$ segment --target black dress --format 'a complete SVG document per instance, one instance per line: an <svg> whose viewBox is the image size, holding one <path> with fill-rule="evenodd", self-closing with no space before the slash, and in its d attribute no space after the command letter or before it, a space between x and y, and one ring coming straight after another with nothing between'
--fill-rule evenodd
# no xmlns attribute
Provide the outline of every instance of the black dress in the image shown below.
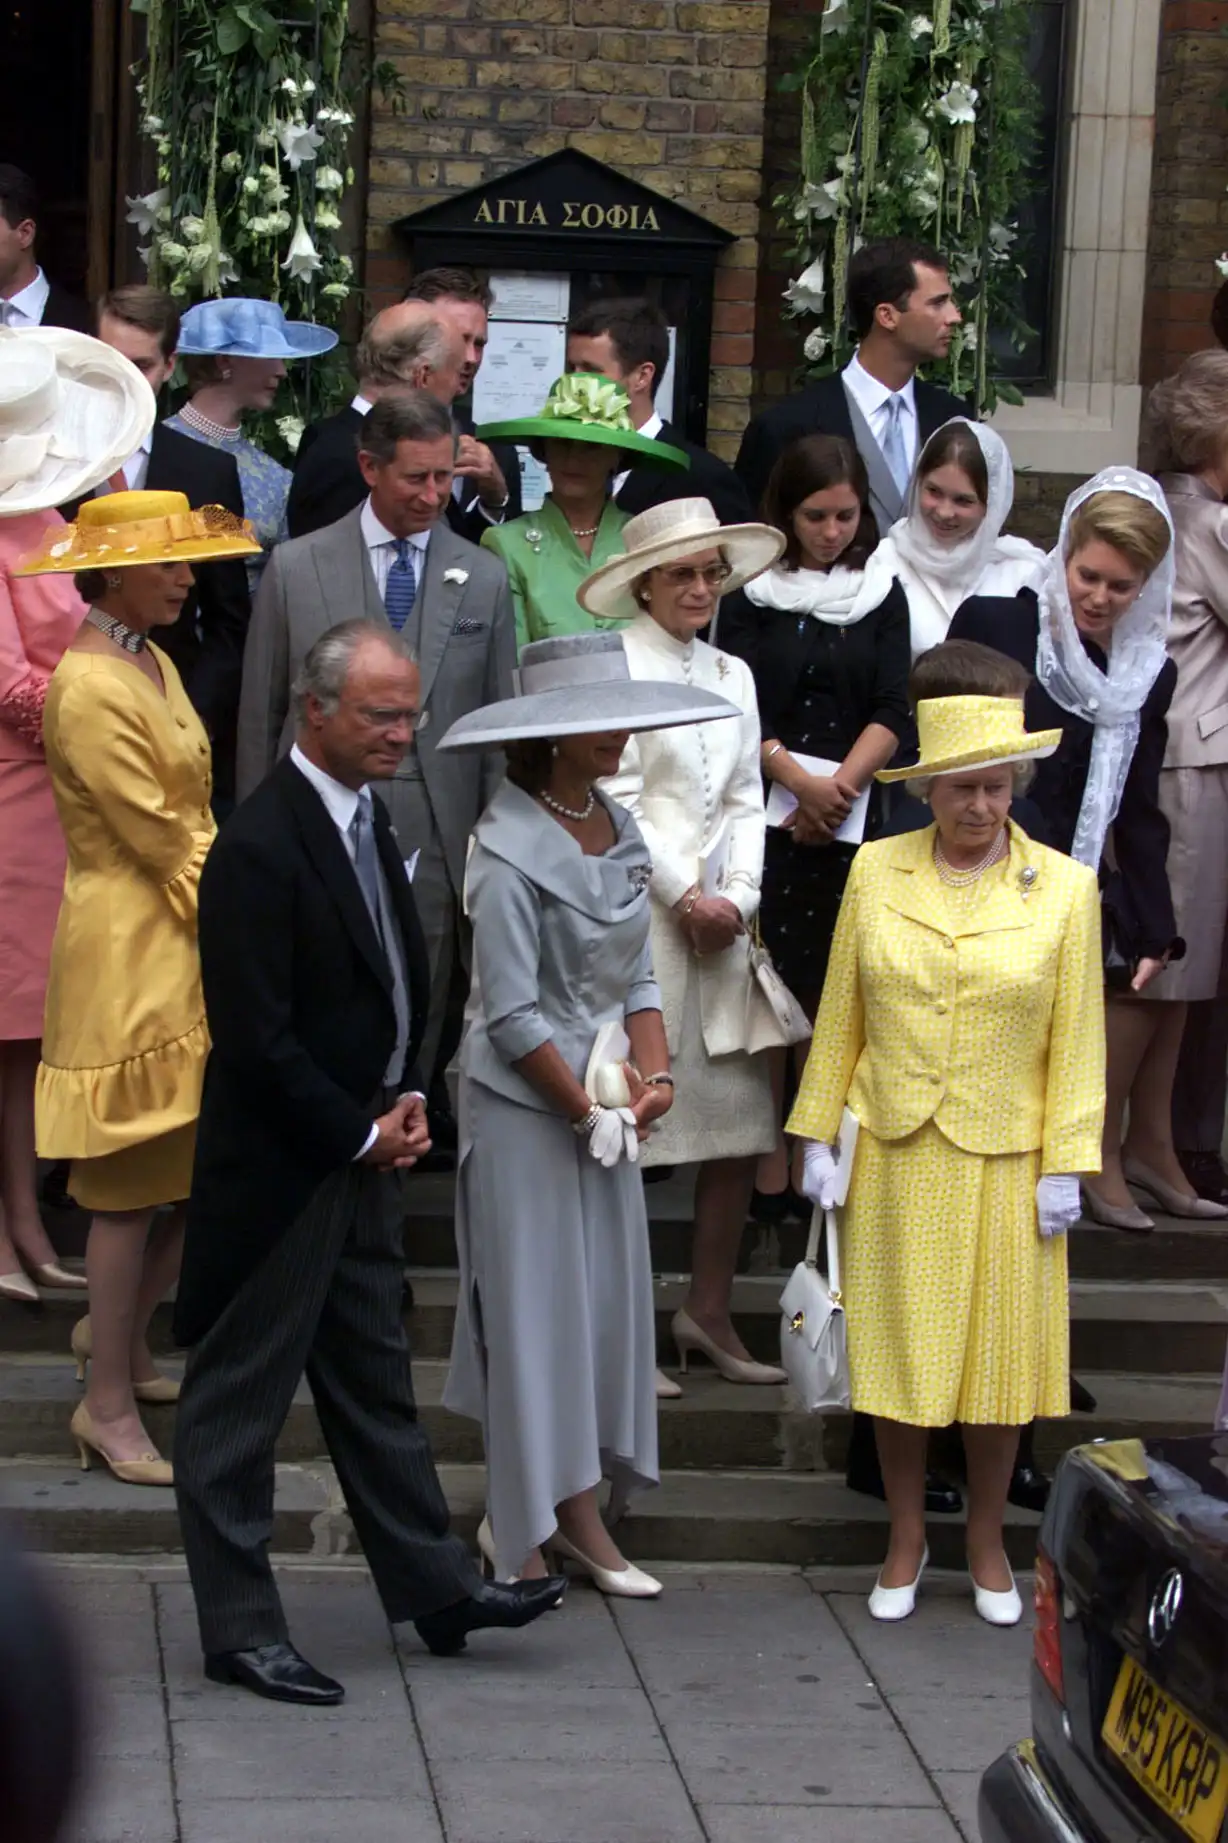
<svg viewBox="0 0 1228 1843"><path fill-rule="evenodd" d="M853 625L839 626L810 616L759 605L741 592L721 602L719 644L747 661L755 679L763 738L779 740L789 751L842 761L867 725L877 722L902 737L908 726L907 682L910 666L908 605L901 586L895 581L883 602ZM855 847L839 844L821 846L796 843L792 832L771 826L767 832L760 915L763 938L783 979L806 1006L816 1006L824 981L831 941ZM882 791L875 783L870 798L865 837L874 837L882 827Z"/></svg>
<svg viewBox="0 0 1228 1843"><path fill-rule="evenodd" d="M1126 780L1118 813L1109 830L1109 845L1124 891L1132 932L1132 958L1161 956L1178 939L1167 869L1170 828L1158 800L1159 778L1167 743L1167 713L1176 682L1176 666L1166 659L1141 708L1139 738ZM1062 729L1062 741L1054 756L1039 760L1029 796L1045 817L1051 845L1066 854L1071 850L1089 769L1095 726L1058 705L1036 679L1024 699L1028 730ZM1039 633L1039 606L1035 592L1026 589L1015 597L971 597L956 611L948 638L975 640L1011 657L1034 674ZM1096 667L1106 670L1106 655L1090 641L1083 642Z"/></svg>

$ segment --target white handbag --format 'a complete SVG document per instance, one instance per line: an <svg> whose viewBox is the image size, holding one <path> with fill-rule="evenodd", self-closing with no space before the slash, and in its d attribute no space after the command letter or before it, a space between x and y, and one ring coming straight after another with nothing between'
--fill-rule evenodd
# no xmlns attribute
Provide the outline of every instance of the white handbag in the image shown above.
<svg viewBox="0 0 1228 1843"><path fill-rule="evenodd" d="M815 1207L805 1257L795 1268L781 1296L781 1359L800 1404L808 1413L849 1407L851 1400L846 1321L841 1292L836 1208L847 1198L859 1123L846 1107L840 1129L836 1181L836 1206L825 1211ZM827 1278L818 1271L817 1261L820 1237L826 1230Z"/></svg>
<svg viewBox="0 0 1228 1843"><path fill-rule="evenodd" d="M813 1026L800 1004L778 973L768 951L759 938L757 928L749 953L750 978L747 991L745 1050L752 1055L774 1048L785 1047L805 1041L812 1035Z"/></svg>
<svg viewBox="0 0 1228 1843"><path fill-rule="evenodd" d="M631 1051L628 1037L621 1023L613 1022L600 1026L586 1068L584 1086L591 1100L604 1107L627 1107L630 1103L630 1089L624 1065L630 1059Z"/></svg>

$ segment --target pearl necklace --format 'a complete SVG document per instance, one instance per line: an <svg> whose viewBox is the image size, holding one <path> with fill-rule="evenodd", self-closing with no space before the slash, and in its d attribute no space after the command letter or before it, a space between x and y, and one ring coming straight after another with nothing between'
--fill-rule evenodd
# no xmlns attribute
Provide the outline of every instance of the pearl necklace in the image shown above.
<svg viewBox="0 0 1228 1843"><path fill-rule="evenodd" d="M189 402L183 404L179 412L181 420L212 442L234 441L239 438L241 431L239 427L231 428L205 416Z"/></svg>
<svg viewBox="0 0 1228 1843"><path fill-rule="evenodd" d="M971 886L1004 855L1007 844L1007 834L1004 828L998 835L986 856L973 866L963 869L954 868L946 858L942 847L940 835L935 834L934 851L935 868L941 880L950 887L963 888Z"/></svg>
<svg viewBox="0 0 1228 1843"><path fill-rule="evenodd" d="M131 654L139 654L146 648L147 636L131 629L114 617L92 606L87 611L86 620L97 629Z"/></svg>
<svg viewBox="0 0 1228 1843"><path fill-rule="evenodd" d="M538 794L540 801L556 814L575 823L582 823L588 820L596 806L596 795L594 789L590 787L585 805L581 810L572 809L543 791Z"/></svg>
<svg viewBox="0 0 1228 1843"><path fill-rule="evenodd" d="M600 528L600 522L597 526L581 529L569 526L569 529L576 538L583 538L595 536Z"/></svg>

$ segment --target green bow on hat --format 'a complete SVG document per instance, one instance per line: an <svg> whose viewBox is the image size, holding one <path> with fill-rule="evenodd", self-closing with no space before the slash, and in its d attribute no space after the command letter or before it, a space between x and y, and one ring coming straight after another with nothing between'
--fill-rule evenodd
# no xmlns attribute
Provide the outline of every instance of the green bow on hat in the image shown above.
<svg viewBox="0 0 1228 1843"><path fill-rule="evenodd" d="M562 376L553 383L546 403L538 416L482 425L475 432L480 441L504 439L530 444L548 439L576 440L620 449L626 466L650 462L657 467L689 469L689 456L681 449L637 434L631 418L629 395L623 385L600 374L578 372Z"/></svg>
<svg viewBox="0 0 1228 1843"><path fill-rule="evenodd" d="M541 414L542 418L561 419L599 425L618 432L635 433L630 414L630 398L624 386L599 374L587 373L571 373L556 380Z"/></svg>

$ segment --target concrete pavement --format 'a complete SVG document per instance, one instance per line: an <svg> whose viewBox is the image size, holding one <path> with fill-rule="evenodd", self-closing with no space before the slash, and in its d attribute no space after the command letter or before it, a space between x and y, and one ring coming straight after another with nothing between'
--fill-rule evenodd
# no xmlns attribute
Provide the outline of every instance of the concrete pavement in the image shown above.
<svg viewBox="0 0 1228 1843"><path fill-rule="evenodd" d="M913 1619L900 1627L878 1627L866 1614L867 1571L662 1570L668 1591L658 1603L609 1602L576 1581L563 1608L521 1635L479 1635L460 1660L432 1660L409 1627L390 1633L362 1563L291 1564L280 1575L295 1642L312 1661L346 1683L348 1700L336 1711L289 1709L203 1680L190 1592L182 1566L150 1560L49 1563L74 1613L89 1663L95 1724L89 1780L65 1843L887 1843L976 1843L975 1802L979 1773L1004 1746L1027 1732L1028 1627L996 1632L975 1618L966 1579L932 1576Z"/></svg>

